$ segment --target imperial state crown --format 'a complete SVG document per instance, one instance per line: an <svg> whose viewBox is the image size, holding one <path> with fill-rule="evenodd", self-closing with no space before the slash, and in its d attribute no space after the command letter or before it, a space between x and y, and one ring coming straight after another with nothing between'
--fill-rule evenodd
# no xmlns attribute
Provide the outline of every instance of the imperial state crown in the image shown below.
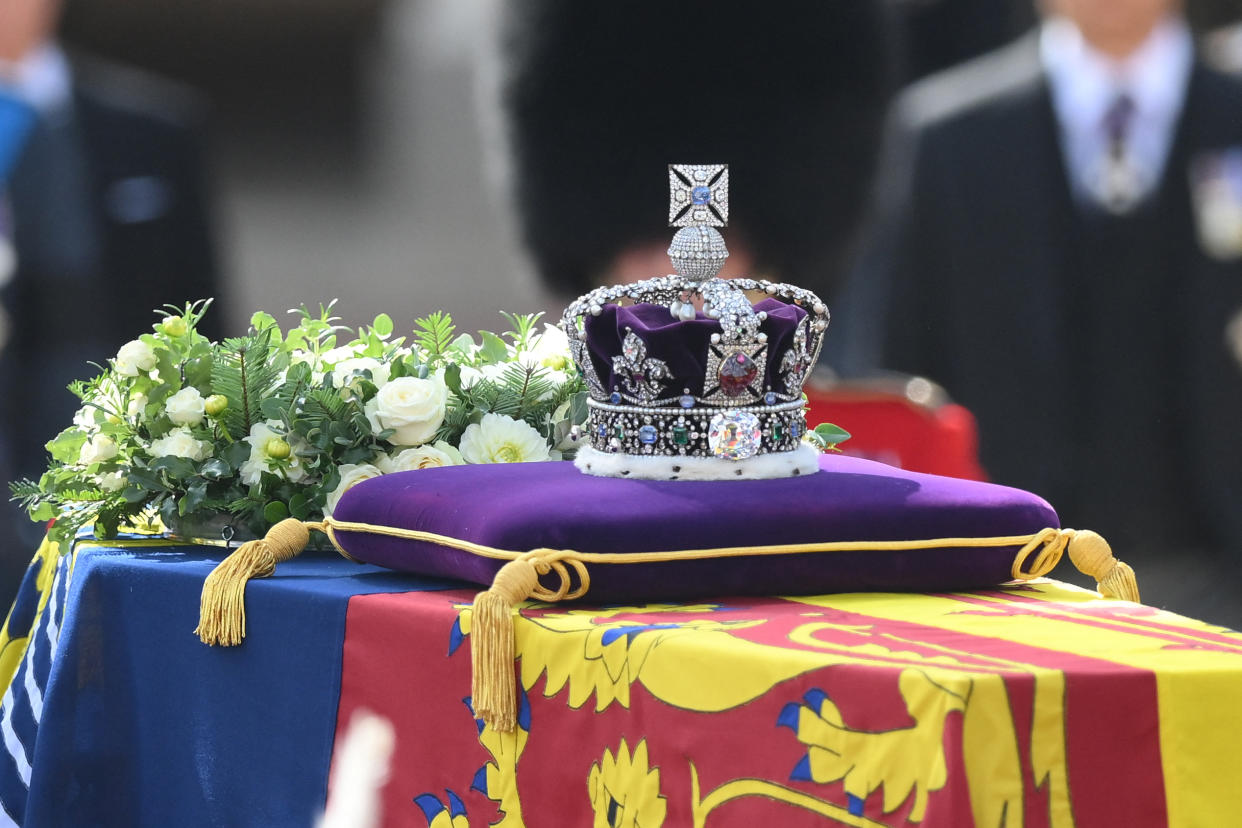
<svg viewBox="0 0 1242 828"><path fill-rule="evenodd" d="M669 165L669 226L678 227L668 251L675 273L630 284L599 287L568 305L562 323L590 392L587 442L575 463L590 474L658 479L694 479L786 477L816 471L816 449L801 442L806 429L802 384L818 357L829 318L827 307L814 293L796 286L757 278L722 279L717 276L729 254L718 227L727 226L729 210L729 171L727 165Z"/></svg>

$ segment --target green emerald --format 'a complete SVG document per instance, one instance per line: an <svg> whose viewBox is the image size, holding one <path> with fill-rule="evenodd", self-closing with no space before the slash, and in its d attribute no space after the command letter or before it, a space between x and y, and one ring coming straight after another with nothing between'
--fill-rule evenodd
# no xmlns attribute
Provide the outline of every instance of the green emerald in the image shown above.
<svg viewBox="0 0 1242 828"><path fill-rule="evenodd" d="M673 442L678 445L687 445L689 442L689 428L682 426L674 426L672 432Z"/></svg>
<svg viewBox="0 0 1242 828"><path fill-rule="evenodd" d="M778 423L773 426L773 438L777 441L783 441L784 437L784 428L782 424Z"/></svg>

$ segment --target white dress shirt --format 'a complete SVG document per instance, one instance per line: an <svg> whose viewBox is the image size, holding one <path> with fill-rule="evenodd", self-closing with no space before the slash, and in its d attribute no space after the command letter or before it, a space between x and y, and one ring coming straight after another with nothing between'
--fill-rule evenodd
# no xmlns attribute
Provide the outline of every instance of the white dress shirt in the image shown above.
<svg viewBox="0 0 1242 828"><path fill-rule="evenodd" d="M1039 41L1041 63L1049 83L1071 186L1077 200L1101 203L1105 198L1099 187L1106 178L1111 148L1104 118L1120 94L1128 96L1134 106L1125 137L1125 153L1133 174L1138 200L1152 193L1161 179L1185 97L1193 58L1193 40L1185 21L1179 17L1165 18L1135 51L1120 61L1093 49L1070 20L1054 16L1043 23Z"/></svg>
<svg viewBox="0 0 1242 828"><path fill-rule="evenodd" d="M45 115L63 107L69 102L72 81L69 63L61 49L55 44L49 42L33 50L17 62L0 61L0 86L9 94L15 96Z"/></svg>

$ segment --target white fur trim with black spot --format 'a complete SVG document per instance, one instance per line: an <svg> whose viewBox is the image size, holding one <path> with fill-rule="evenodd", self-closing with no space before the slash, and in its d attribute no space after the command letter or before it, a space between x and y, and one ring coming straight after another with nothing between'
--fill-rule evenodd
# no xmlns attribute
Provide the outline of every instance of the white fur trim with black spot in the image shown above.
<svg viewBox="0 0 1242 828"><path fill-rule="evenodd" d="M802 443L798 448L792 451L764 454L737 461L713 457L687 456L640 456L618 453L608 453L586 446L580 448L573 463L580 471L594 476L656 480L736 480L781 478L812 474L818 471L819 450Z"/></svg>

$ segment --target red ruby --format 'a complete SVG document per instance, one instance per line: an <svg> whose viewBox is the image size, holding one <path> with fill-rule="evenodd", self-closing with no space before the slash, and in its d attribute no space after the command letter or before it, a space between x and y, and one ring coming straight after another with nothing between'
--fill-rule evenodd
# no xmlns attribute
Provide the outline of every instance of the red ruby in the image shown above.
<svg viewBox="0 0 1242 828"><path fill-rule="evenodd" d="M734 397L745 394L757 374L759 368L750 357L739 351L730 355L721 362L718 372L718 376L720 388L727 396Z"/></svg>

